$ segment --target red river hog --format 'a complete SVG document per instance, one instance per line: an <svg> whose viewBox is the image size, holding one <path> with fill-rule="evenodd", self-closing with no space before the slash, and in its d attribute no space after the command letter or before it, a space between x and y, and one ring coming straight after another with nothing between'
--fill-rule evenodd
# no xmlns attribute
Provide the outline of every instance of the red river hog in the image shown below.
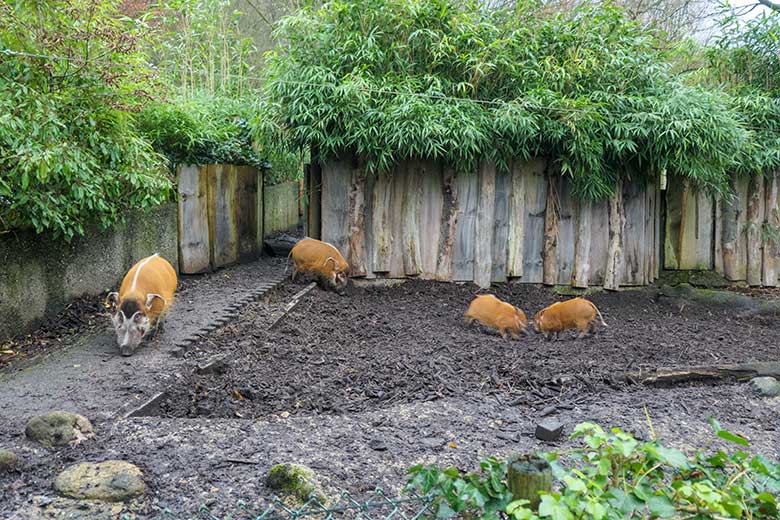
<svg viewBox="0 0 780 520"><path fill-rule="evenodd" d="M117 335L117 339L121 354L126 357L132 355L144 337L151 329L160 330L164 318L172 303L177 285L177 275L170 263L156 254L141 260L132 267L125 276L118 292L109 293L107 300L112 312L111 318Z"/></svg>
<svg viewBox="0 0 780 520"><path fill-rule="evenodd" d="M507 339L507 331L510 334L512 339L519 339L521 332L526 333L527 320L525 314L519 309L508 303L502 301L490 293L485 295L479 295L474 298L464 316L465 321L470 324L477 321L488 327L498 330L502 338Z"/></svg>
<svg viewBox="0 0 780 520"><path fill-rule="evenodd" d="M290 253L294 267L292 277L293 281L298 274L314 275L323 283L327 285L338 293L343 295L347 285L349 265L336 247L329 243L310 238L305 238L296 243Z"/></svg>
<svg viewBox="0 0 780 520"><path fill-rule="evenodd" d="M580 332L577 339L584 337L588 333L595 333L596 319L597 314L603 326L607 326L600 312L591 301L579 297L562 302L555 303L536 313L533 318L535 330L544 334L548 340L552 334L557 338L560 331L577 328Z"/></svg>

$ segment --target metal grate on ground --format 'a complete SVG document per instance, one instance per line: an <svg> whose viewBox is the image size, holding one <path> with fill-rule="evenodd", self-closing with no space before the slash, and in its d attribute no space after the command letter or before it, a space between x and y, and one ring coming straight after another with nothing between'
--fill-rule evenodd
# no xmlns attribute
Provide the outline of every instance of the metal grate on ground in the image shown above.
<svg viewBox="0 0 780 520"><path fill-rule="evenodd" d="M295 520L299 519L310 520L416 520L432 516L431 505L434 497L413 495L401 498L387 496L382 489L376 489L368 499L361 500L346 492L342 492L334 503L324 504L314 497L303 504L292 505L287 501L276 497L271 500L270 504L258 510L243 502L239 502L231 513L216 513L218 506L201 506L196 515L186 517L201 520ZM165 511L155 520L177 520L185 517ZM220 512L225 510L219 506Z"/></svg>

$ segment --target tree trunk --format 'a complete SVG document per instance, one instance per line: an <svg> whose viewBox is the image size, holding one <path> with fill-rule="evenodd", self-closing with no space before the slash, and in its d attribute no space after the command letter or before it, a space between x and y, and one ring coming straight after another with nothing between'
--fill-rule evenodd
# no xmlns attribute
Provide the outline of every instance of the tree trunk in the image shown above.
<svg viewBox="0 0 780 520"><path fill-rule="evenodd" d="M572 286L576 288L587 288L590 274L590 254L591 232L591 201L581 200L577 204L577 230L572 281Z"/></svg>
<svg viewBox="0 0 780 520"><path fill-rule="evenodd" d="M721 204L722 212L722 224L721 229L722 237L723 269L725 278L732 281L739 279L739 261L738 257L739 249L738 209L739 205L737 186L736 174L731 174L730 184L732 193L727 197L723 199Z"/></svg>
<svg viewBox="0 0 780 520"><path fill-rule="evenodd" d="M420 248L420 236L418 223L422 186L419 178L420 170L418 161L409 161L405 174L405 186L402 204L402 239L403 249L402 253L405 276L418 276L422 271L422 264Z"/></svg>
<svg viewBox="0 0 780 520"><path fill-rule="evenodd" d="M350 276L356 276L361 277L367 275L364 219L366 174L362 165L362 161L358 160L358 163L353 170L353 180L351 190L349 196L349 226L350 230L348 251L349 251Z"/></svg>
<svg viewBox="0 0 780 520"><path fill-rule="evenodd" d="M625 214L623 202L623 184L622 180L618 180L616 184L614 195L610 198L609 211L609 245L608 250L607 265L605 273L604 288L608 290L618 290L620 283L620 277L622 270L623 244L623 238L625 223Z"/></svg>
<svg viewBox="0 0 780 520"><path fill-rule="evenodd" d="M454 241L457 228L458 216L457 184L455 182L455 174L454 170L450 168L446 168L443 173L443 207L442 211L443 219L443 224L438 247L438 255L436 275L436 280L447 281L452 281L452 270L453 248Z"/></svg>
<svg viewBox="0 0 780 520"><path fill-rule="evenodd" d="M762 279L762 261L763 257L762 246L762 224L764 197L764 178L760 175L754 175L751 179L749 184L747 214L747 281L750 286L760 286Z"/></svg>
<svg viewBox="0 0 780 520"><path fill-rule="evenodd" d="M523 277L525 225L525 219L527 211L525 203L525 187L523 166L528 164L515 161L511 167L511 187L509 203L509 225L507 249L508 249L507 272L509 277Z"/></svg>
<svg viewBox="0 0 780 520"><path fill-rule="evenodd" d="M624 374L626 380L650 386L667 386L688 383L696 381L731 380L747 380L757 377L780 377L780 362L759 362L753 363L714 365L664 369L648 372L628 372Z"/></svg>
<svg viewBox="0 0 780 520"><path fill-rule="evenodd" d="M558 176L551 172L552 166L548 162L547 187L547 197L544 221L543 268L543 283L546 285L555 285L557 282L557 245L560 214L560 206L558 196Z"/></svg>
<svg viewBox="0 0 780 520"><path fill-rule="evenodd" d="M479 189L476 222L476 235L474 255L474 283L482 288L490 287L492 276L492 249L495 208L496 168L495 163L488 161L483 161L479 168Z"/></svg>
<svg viewBox="0 0 780 520"><path fill-rule="evenodd" d="M529 501L528 507L535 511L538 507L541 499L539 491L552 492L553 477L551 467L547 461L535 455L523 455L509 461L507 475L507 484L513 500L519 500L524 499Z"/></svg>

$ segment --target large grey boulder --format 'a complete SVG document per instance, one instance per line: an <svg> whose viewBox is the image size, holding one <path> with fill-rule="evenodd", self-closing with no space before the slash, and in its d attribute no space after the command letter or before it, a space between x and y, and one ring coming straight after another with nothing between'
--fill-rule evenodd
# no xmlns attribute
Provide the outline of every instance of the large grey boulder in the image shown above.
<svg viewBox="0 0 780 520"><path fill-rule="evenodd" d="M762 397L774 397L780 395L780 383L775 377L756 377L751 380L750 384L756 394Z"/></svg>
<svg viewBox="0 0 780 520"><path fill-rule="evenodd" d="M25 433L28 438L46 447L61 446L69 444L77 444L93 435L93 427L89 420L80 415L62 411L54 411L31 419L26 426Z"/></svg>
<svg viewBox="0 0 780 520"><path fill-rule="evenodd" d="M141 470L136 466L125 461L111 460L99 463L81 463L70 467L57 476L54 482L54 488L62 494L71 498L115 502L124 501L130 498L143 494L146 488Z"/></svg>

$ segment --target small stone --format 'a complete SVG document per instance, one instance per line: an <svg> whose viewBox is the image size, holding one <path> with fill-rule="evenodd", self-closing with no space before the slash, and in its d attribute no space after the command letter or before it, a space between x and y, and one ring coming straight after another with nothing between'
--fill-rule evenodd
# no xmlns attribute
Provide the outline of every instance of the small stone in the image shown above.
<svg viewBox="0 0 780 520"><path fill-rule="evenodd" d="M563 432L564 426L562 423L552 419L548 419L540 422L536 425L535 435L538 439L549 442L557 440Z"/></svg>
<svg viewBox="0 0 780 520"><path fill-rule="evenodd" d="M93 436L93 428L89 420L80 415L62 411L53 411L30 420L26 425L25 433L28 438L46 447L61 446L69 444L77 444L88 438Z"/></svg>
<svg viewBox="0 0 780 520"><path fill-rule="evenodd" d="M500 439L510 442L512 442L517 440L516 435L508 432L500 432L495 436Z"/></svg>
<svg viewBox="0 0 780 520"><path fill-rule="evenodd" d="M376 439L371 439L369 442L369 447L374 450L377 451L385 451L387 450L387 446L385 442L381 439L380 439L374 438Z"/></svg>
<svg viewBox="0 0 780 520"><path fill-rule="evenodd" d="M553 413L557 410L557 407L553 405L554 406L549 406L543 409L540 414L541 417L545 417Z"/></svg>
<svg viewBox="0 0 780 520"><path fill-rule="evenodd" d="M429 438L422 439L421 443L424 447L432 449L441 448L446 444L446 440L444 438L436 437L427 437Z"/></svg>
<svg viewBox="0 0 780 520"><path fill-rule="evenodd" d="M222 359L216 359L205 364L201 365L196 368L196 373L201 374L210 374L214 373L219 374L226 372L227 368L227 363Z"/></svg>
<svg viewBox="0 0 780 520"><path fill-rule="evenodd" d="M57 476L54 482L54 488L63 495L77 499L96 500L112 502L119 502L143 494L146 488L142 478L143 474L139 468L125 461L110 460L99 463L81 463L70 467Z"/></svg>
<svg viewBox="0 0 780 520"><path fill-rule="evenodd" d="M172 349L170 352L171 356L175 358L183 358L185 353L184 349L180 347L179 347Z"/></svg>
<svg viewBox="0 0 780 520"><path fill-rule="evenodd" d="M756 394L762 397L774 397L780 395L780 383L773 377L757 377L750 380L750 385Z"/></svg>
<svg viewBox="0 0 780 520"><path fill-rule="evenodd" d="M0 472L10 471L16 468L19 462L18 458L16 454L10 450L0 448Z"/></svg>
<svg viewBox="0 0 780 520"><path fill-rule="evenodd" d="M313 497L325 505L327 500L315 474L311 469L305 466L294 464L278 464L270 467L266 481L267 486L274 491L288 496L292 496L302 502L306 501Z"/></svg>

